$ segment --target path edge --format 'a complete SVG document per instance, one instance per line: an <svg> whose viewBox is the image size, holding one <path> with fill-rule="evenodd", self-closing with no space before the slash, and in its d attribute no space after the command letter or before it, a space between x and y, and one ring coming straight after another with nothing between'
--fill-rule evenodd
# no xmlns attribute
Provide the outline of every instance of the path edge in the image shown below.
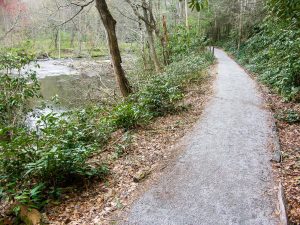
<svg viewBox="0 0 300 225"><path fill-rule="evenodd" d="M280 224L283 225L291 225L290 221L289 220L287 212L288 206L285 195L284 188L282 184L281 179L278 184L278 191L277 195L278 201L278 205ZM274 142L275 146L273 151L272 153L272 157L271 161L276 162L281 164L282 160L282 154L280 142L278 134L278 131L277 126L274 120L273 113L271 109L270 111L272 114L273 135ZM230 53L224 49L222 48L217 47L217 49L219 49L223 51L233 60L241 67L252 80L254 80L261 92L265 92L264 88L263 87L257 80L255 75L247 69Z"/></svg>
<svg viewBox="0 0 300 225"><path fill-rule="evenodd" d="M290 225L290 222L289 222L286 209L287 209L287 205L285 196L283 187L281 182L280 180L278 187L278 193L279 209L280 219L281 225Z"/></svg>

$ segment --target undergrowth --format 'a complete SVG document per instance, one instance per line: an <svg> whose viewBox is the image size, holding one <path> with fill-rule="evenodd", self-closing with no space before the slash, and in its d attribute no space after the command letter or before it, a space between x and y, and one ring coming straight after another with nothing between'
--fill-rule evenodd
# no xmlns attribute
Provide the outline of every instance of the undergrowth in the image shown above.
<svg viewBox="0 0 300 225"><path fill-rule="evenodd" d="M296 22L297 21L292 21L288 24L281 24L268 18L265 23L260 27L260 31L249 39L241 46L240 50L238 50L233 42L229 41L222 44L225 49L233 53L238 60L249 70L257 74L259 79L285 98L287 100L300 101L300 60L299 62L300 54L300 31Z"/></svg>
<svg viewBox="0 0 300 225"><path fill-rule="evenodd" d="M49 198L58 198L62 187L96 177L102 178L109 173L109 168L102 162L88 163L94 153L100 153L114 132L120 129L128 130L148 124L152 119L176 111L178 102L184 97L184 89L190 82L201 79L201 72L211 64L213 59L210 53L202 52L191 53L187 56L181 56L181 60L168 65L161 74L152 73L140 80L135 93L113 106L92 106L77 110L66 112L59 115L53 112L40 117L34 128L30 128L25 125L26 117L17 115L25 115L33 109L25 107L30 99L34 97L39 97L39 85L33 70L22 74L20 69L25 67L33 59L19 52L0 55L2 65L0 77L1 81L0 132L0 201L10 201L27 205L33 208L41 208L47 203ZM18 70L17 75L12 75L13 68ZM19 88L13 88L15 84Z"/></svg>

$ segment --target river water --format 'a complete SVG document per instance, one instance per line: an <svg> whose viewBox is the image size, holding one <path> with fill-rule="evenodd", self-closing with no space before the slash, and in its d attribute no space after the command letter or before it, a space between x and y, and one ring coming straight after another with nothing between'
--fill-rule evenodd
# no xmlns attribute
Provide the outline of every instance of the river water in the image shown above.
<svg viewBox="0 0 300 225"><path fill-rule="evenodd" d="M47 114L50 112L54 112L59 114L65 111L76 108L77 109L92 103L99 102L104 99L110 97L114 94L118 94L112 69L109 58L99 58L97 59L71 59L51 60L39 61L36 63L40 66L37 68L32 65L24 70L31 69L35 70L41 86L41 92L42 98L35 100L31 103L35 109L33 112L28 115L27 123L30 127L34 127L36 122L41 114ZM46 103L47 107L44 109L38 109L42 102ZM59 104L55 104L53 100L54 95ZM126 58L125 61L125 69L129 69L126 65Z"/></svg>
<svg viewBox="0 0 300 225"><path fill-rule="evenodd" d="M51 104L51 99L55 96L59 98L60 107L68 109L76 107L77 108L93 102L107 94L112 93L115 87L113 72L108 59L99 59L95 60L85 59L65 59L61 60L56 60L38 61L39 68L35 68L36 73L41 85L41 93L44 100Z"/></svg>

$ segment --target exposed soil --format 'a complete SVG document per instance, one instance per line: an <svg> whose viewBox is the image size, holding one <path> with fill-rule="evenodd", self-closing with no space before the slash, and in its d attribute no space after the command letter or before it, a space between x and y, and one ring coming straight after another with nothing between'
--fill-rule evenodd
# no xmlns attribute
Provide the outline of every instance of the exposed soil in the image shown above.
<svg viewBox="0 0 300 225"><path fill-rule="evenodd" d="M212 81L215 74L215 70L211 69L209 74L202 74L203 78L197 83L189 85L186 89L186 95L181 104L183 106L179 112L159 118L150 125L126 133L121 130L115 133L109 146L100 154L92 159L94 161L107 162L110 168L110 175L103 181L95 182L92 184L82 184L80 188L65 191L62 202L53 202L46 208L46 216L50 224L115 224L119 219L123 209L131 204L139 195L144 189L148 187L154 177L160 176L160 171L173 161L181 153L181 148L175 146L179 139L192 128L193 124L198 120L204 108L205 104L212 93Z"/></svg>

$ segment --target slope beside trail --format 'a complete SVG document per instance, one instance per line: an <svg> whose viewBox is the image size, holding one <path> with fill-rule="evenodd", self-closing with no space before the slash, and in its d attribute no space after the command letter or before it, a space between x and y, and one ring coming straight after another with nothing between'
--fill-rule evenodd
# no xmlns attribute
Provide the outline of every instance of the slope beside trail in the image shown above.
<svg viewBox="0 0 300 225"><path fill-rule="evenodd" d="M186 143L186 151L175 163L167 168L162 177L130 208L127 219L121 224L140 225L233 225L272 225L279 224L276 214L276 201L274 190L274 183L271 172L270 153L268 146L273 134L272 125L270 121L271 115L265 107L255 83L240 66L221 50L215 49L215 55L218 61L218 73L215 83L215 92L214 96L207 106L201 118L194 127L193 132L183 139Z"/></svg>

